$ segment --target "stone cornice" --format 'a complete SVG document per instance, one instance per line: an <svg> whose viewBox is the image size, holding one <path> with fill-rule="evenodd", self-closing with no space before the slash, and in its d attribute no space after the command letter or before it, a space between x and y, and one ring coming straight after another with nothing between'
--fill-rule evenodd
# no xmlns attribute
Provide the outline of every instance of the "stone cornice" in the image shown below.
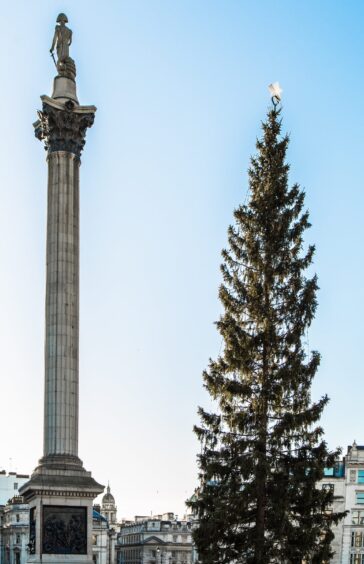
<svg viewBox="0 0 364 564"><path fill-rule="evenodd" d="M79 158L83 149L85 144L86 130L93 125L96 108L93 106L84 107L76 106L73 102L69 101L64 105L51 100L47 97L43 97L43 110L38 112L39 119L34 124L36 138L44 142L45 149L50 153L58 151L65 151L74 154Z"/></svg>
<svg viewBox="0 0 364 564"><path fill-rule="evenodd" d="M43 489L39 490L34 490L34 495L39 496L46 497L53 497L57 496L60 497L64 497L71 498L69 497L82 498L94 498L95 496L94 492L75 491L65 490L60 490Z"/></svg>
<svg viewBox="0 0 364 564"><path fill-rule="evenodd" d="M65 105L64 103L50 97L46 95L42 95L41 97L42 103L45 103L50 106L56 109L63 110L65 109ZM73 112L79 114L91 113L95 113L97 109L94 105L82 106L75 104L74 103Z"/></svg>

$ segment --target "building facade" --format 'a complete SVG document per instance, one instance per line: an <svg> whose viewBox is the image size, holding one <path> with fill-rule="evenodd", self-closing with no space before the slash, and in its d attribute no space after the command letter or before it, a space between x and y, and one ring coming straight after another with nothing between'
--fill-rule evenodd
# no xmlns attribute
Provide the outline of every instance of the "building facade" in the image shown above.
<svg viewBox="0 0 364 564"><path fill-rule="evenodd" d="M93 553L93 564L116 564L116 552L115 547L117 540L117 509L114 497L110 491L110 486L108 485L106 494L103 496L101 505L94 505L93 520L93 533L92 537Z"/></svg>
<svg viewBox="0 0 364 564"><path fill-rule="evenodd" d="M99 506L95 505L93 512L92 546L93 558L93 564L113 564L113 561L110 562L109 557L109 534L108 536L109 528L108 523L106 517L101 514Z"/></svg>
<svg viewBox="0 0 364 564"><path fill-rule="evenodd" d="M346 456L334 468L326 470L324 479L320 482L320 487L329 488L333 491L334 499L332 510L336 512L347 511L347 515L333 530L335 537L332 546L336 554L331 561L334 564L364 564L364 446L357 446L354 440L353 445L348 447Z"/></svg>
<svg viewBox="0 0 364 564"><path fill-rule="evenodd" d="M108 485L106 494L102 497L101 511L102 515L106 518L111 528L111 526L115 527L117 523L117 508L115 502L114 496L110 493L110 485Z"/></svg>
<svg viewBox="0 0 364 564"><path fill-rule="evenodd" d="M4 506L0 506L0 564L25 564L28 556L29 528L29 506L26 504L21 496L15 496Z"/></svg>
<svg viewBox="0 0 364 564"><path fill-rule="evenodd" d="M135 517L134 521L121 524L116 546L117 556L117 564L192 564L192 523L187 520L180 521L176 519L173 513L168 513L161 516L149 517Z"/></svg>
<svg viewBox="0 0 364 564"><path fill-rule="evenodd" d="M19 474L15 472L10 472L8 473L4 470L0 470L0 506L5 504L11 499L15 496L19 496L19 488L29 480L29 475Z"/></svg>

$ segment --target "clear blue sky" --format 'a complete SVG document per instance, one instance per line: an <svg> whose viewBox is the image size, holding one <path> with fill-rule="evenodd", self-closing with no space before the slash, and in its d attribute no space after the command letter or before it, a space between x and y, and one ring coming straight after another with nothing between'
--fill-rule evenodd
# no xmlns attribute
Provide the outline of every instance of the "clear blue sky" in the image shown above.
<svg viewBox="0 0 364 564"><path fill-rule="evenodd" d="M219 315L218 291L220 255L234 208L246 197L249 158L269 103L267 84L278 79L284 90L284 129L292 134L289 155L291 178L305 188L313 226L306 238L317 245L315 265L321 287L316 321L309 333L309 346L322 352L322 364L313 388L313 398L327 392L332 399L323 419L329 447L364 441L362 426L363 256L363 190L364 2L356 1L143 0L87 0L19 0L2 4L3 25L0 40L2 86L1 90L0 211L0 294L1 422L0 468L31 472L42 453L44 298L45 281L46 162L44 150L32 133L41 94L50 94L54 70L49 51L57 13L65 11L75 38L71 53L77 65L80 103L98 106L94 128L88 132L81 173L81 390L80 455L97 480L110 483L118 504L120 517L164 511L183 512L183 501L196 486L195 454L199 447L192 433L198 404L208 404L200 376L210 357L217 356L221 344L213 323Z"/></svg>

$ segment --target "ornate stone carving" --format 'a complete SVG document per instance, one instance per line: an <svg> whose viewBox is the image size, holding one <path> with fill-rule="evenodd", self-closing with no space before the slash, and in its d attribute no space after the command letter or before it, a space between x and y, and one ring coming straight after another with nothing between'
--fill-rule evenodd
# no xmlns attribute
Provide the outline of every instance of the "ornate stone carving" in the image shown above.
<svg viewBox="0 0 364 564"><path fill-rule="evenodd" d="M52 506L43 506L43 541L42 552L46 554L87 554L87 509L84 507Z"/></svg>
<svg viewBox="0 0 364 564"><path fill-rule="evenodd" d="M39 140L44 141L45 149L50 153L57 151L66 151L74 154L80 158L85 142L86 130L94 124L94 113L77 113L73 111L74 105L71 101L65 103L65 110L61 110L54 108L43 102L43 110L38 112L39 120L34 124L35 130L35 135Z"/></svg>
<svg viewBox="0 0 364 564"><path fill-rule="evenodd" d="M29 537L28 550L29 554L35 554L36 544L36 521L35 514L36 510L33 506L30 511L29 528Z"/></svg>
<svg viewBox="0 0 364 564"><path fill-rule="evenodd" d="M70 57L66 57L63 61L57 63L58 76L69 78L74 80L76 76L76 68L74 60Z"/></svg>

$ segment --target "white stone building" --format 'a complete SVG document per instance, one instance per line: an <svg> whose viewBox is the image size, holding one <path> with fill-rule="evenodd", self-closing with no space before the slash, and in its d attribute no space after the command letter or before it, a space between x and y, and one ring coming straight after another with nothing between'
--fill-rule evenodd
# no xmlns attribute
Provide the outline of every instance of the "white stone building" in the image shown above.
<svg viewBox="0 0 364 564"><path fill-rule="evenodd" d="M102 515L106 518L110 526L116 526L117 522L117 508L115 504L115 500L113 496L110 491L110 487L108 484L106 493L102 499L101 511Z"/></svg>
<svg viewBox="0 0 364 564"><path fill-rule="evenodd" d="M93 553L93 560L94 564L116 564L116 553L115 548L117 540L117 509L114 498L110 491L110 487L108 484L107 493L103 496L101 506L97 505L94 505L93 519L93 533L92 537Z"/></svg>
<svg viewBox="0 0 364 564"><path fill-rule="evenodd" d="M93 564L111 564L114 562L109 560L109 528L108 523L106 517L101 514L99 506L95 505L93 512L93 519L92 542Z"/></svg>
<svg viewBox="0 0 364 564"><path fill-rule="evenodd" d="M117 537L117 543L116 547L117 555L117 564L192 564L192 522L185 520L178 521L173 513L169 513L152 517L135 517L135 521L123 523L120 527L120 532Z"/></svg>
<svg viewBox="0 0 364 564"><path fill-rule="evenodd" d="M348 447L347 453L343 460L336 465L335 468L326 470L324 479L320 482L320 487L332 489L334 494L334 501L332 509L336 512L348 511L347 515L333 530L335 538L332 544L335 554L331 562L334 564L364 564L364 446L357 446L354 441L353 445Z"/></svg>
<svg viewBox="0 0 364 564"><path fill-rule="evenodd" d="M25 483L29 480L29 475L19 474L15 472L10 472L7 474L5 470L0 470L0 506L6 504L10 498L11 499L15 496L19 496L19 488Z"/></svg>
<svg viewBox="0 0 364 564"><path fill-rule="evenodd" d="M0 564L25 564L28 556L27 547L29 540L29 506L26 504L21 496L15 496L5 505L0 506Z"/></svg>

